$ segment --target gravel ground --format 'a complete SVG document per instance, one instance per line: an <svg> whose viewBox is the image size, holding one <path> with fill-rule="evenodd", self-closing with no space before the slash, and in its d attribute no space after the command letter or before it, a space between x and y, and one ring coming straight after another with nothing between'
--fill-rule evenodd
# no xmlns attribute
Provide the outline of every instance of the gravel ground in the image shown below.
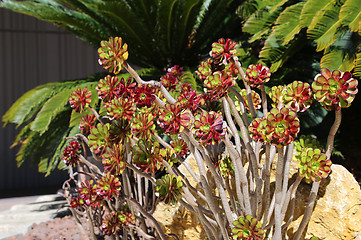
<svg viewBox="0 0 361 240"><path fill-rule="evenodd" d="M66 216L62 218L58 218L37 224L34 223L25 235L14 236L7 239L9 240L68 240L82 240L91 239L90 233L88 228L85 228L84 234L80 229L72 216ZM104 239L110 239L107 237ZM97 238L99 239L103 239L105 238Z"/></svg>

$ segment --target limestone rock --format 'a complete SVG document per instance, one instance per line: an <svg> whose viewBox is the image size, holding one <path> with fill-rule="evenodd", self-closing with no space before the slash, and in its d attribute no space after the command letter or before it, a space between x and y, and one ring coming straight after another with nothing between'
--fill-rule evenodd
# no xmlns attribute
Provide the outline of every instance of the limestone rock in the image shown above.
<svg viewBox="0 0 361 240"><path fill-rule="evenodd" d="M361 192L360 187L350 172L341 165L333 164L332 167L332 172L328 178L322 181L317 198L317 201L308 226L306 234L306 237L315 236L319 237L320 239L335 240L343 239L344 240L352 239L361 240ZM293 239L292 226L296 226L295 231L303 216L304 206L310 191L311 185L305 183L301 183L296 196L295 221L290 227L289 234L290 239Z"/></svg>

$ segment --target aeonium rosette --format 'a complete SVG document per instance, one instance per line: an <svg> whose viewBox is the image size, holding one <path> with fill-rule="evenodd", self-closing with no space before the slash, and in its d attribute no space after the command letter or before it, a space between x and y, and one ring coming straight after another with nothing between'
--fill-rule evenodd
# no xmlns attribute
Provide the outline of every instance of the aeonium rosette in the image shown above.
<svg viewBox="0 0 361 240"><path fill-rule="evenodd" d="M226 122L223 121L222 115L218 113L213 111L209 112L204 111L204 112L195 116L195 120L193 125L192 132L196 135L196 139L201 143L207 145L214 145L220 142L222 137L224 137L226 133Z"/></svg>
<svg viewBox="0 0 361 240"><path fill-rule="evenodd" d="M164 87L169 91L171 90L175 90L177 86L179 83L179 78L181 77L183 68L177 65L174 66L168 69L167 74L162 77L161 78L161 82Z"/></svg>
<svg viewBox="0 0 361 240"><path fill-rule="evenodd" d="M255 109L260 109L261 107L261 98L258 93L253 90L251 90L251 93L253 105ZM241 89L241 91L239 92L243 99L244 105L244 106L248 111L250 110L247 97L247 93L246 89ZM241 109L240 106L240 102L238 101L236 101L235 104L238 111L242 110Z"/></svg>
<svg viewBox="0 0 361 240"><path fill-rule="evenodd" d="M119 74L119 73L123 68L124 63L128 58L128 52L127 50L128 46L125 42L124 45L121 37L110 37L108 41L104 40L100 42L101 46L98 50L99 57L99 61L100 65L102 65L104 69L108 69L110 73L111 72L115 74Z"/></svg>
<svg viewBox="0 0 361 240"><path fill-rule="evenodd" d="M254 64L249 65L248 69L246 70L246 74L245 79L248 84L253 88L258 87L263 84L269 81L270 79L271 74L269 68L265 66L264 66L260 63L256 64L258 65L252 65Z"/></svg>
<svg viewBox="0 0 361 240"><path fill-rule="evenodd" d="M165 108L160 108L159 113L158 123L160 127L164 129L165 133L175 134L179 134L183 131L185 127L187 127L191 124L192 120L192 114L190 110L188 109L183 109L180 103L176 102L175 104L171 104L167 103L164 107Z"/></svg>
<svg viewBox="0 0 361 240"><path fill-rule="evenodd" d="M79 160L80 148L81 148L79 142L77 141L72 141L64 148L63 153L63 159L64 163L68 166L71 165L72 167L76 167Z"/></svg>
<svg viewBox="0 0 361 240"><path fill-rule="evenodd" d="M157 171L160 167L161 163L163 159L161 152L160 144L157 142L153 142L149 139L143 140L145 139L140 139L137 144L133 148L133 162L136 166L140 168L141 171L149 173L153 173Z"/></svg>
<svg viewBox="0 0 361 240"><path fill-rule="evenodd" d="M219 42L214 42L212 45L212 50L210 53L211 56L218 61L224 63L222 64L226 65L230 58L234 56L235 55L237 51L234 47L236 46L236 42L235 42L230 39L226 39L222 38L217 41Z"/></svg>
<svg viewBox="0 0 361 240"><path fill-rule="evenodd" d="M268 94L272 101L273 101L272 106L272 107L277 108L280 103L284 104L283 103L283 95L284 97L283 91L285 90L285 86L279 85L277 86L273 86L269 92Z"/></svg>
<svg viewBox="0 0 361 240"><path fill-rule="evenodd" d="M108 75L102 79L100 79L97 86L96 87L97 93L100 99L102 99L105 104L115 98L118 98L119 96L119 89L121 84L117 76L112 76Z"/></svg>
<svg viewBox="0 0 361 240"><path fill-rule="evenodd" d="M157 180L156 183L156 192L158 195L160 201L164 201L166 204L170 204L175 205L181 197L182 189L182 179L180 176L176 177L176 176L169 174L165 174L162 178Z"/></svg>
<svg viewBox="0 0 361 240"><path fill-rule="evenodd" d="M98 180L96 186L96 190L97 194L103 197L103 198L110 199L113 197L117 197L120 193L121 188L121 184L119 179L117 176L113 175L109 172L107 172Z"/></svg>
<svg viewBox="0 0 361 240"><path fill-rule="evenodd" d="M250 215L246 215L248 216L242 216L238 217L238 219L233 222L234 227L235 226L232 230L233 235L233 239L246 240L261 240L265 239L266 235L266 233L262 228L262 224L255 218Z"/></svg>
<svg viewBox="0 0 361 240"><path fill-rule="evenodd" d="M339 70L335 70L331 72L328 68L322 69L320 74L316 75L312 84L312 88L314 93L314 97L327 111L334 110L338 110L341 108L346 108L350 106L355 97L355 95L358 91L357 87L358 81L352 77L351 72L343 72Z"/></svg>
<svg viewBox="0 0 361 240"><path fill-rule="evenodd" d="M326 154L322 153L320 149L307 148L301 153L299 163L299 175L305 178L306 183L311 183L312 181L317 182L319 182L322 178L326 178L329 174L331 170L331 166L332 164L331 160L327 158Z"/></svg>
<svg viewBox="0 0 361 240"><path fill-rule="evenodd" d="M111 100L108 105L107 112L108 115L111 120L116 119L121 119L130 121L133 117L134 114L136 110L136 106L132 99L128 98L123 98L122 97Z"/></svg>
<svg viewBox="0 0 361 240"><path fill-rule="evenodd" d="M125 161L125 152L126 154L125 147L120 142L119 144L115 144L114 143L112 147L107 147L107 148L105 152L102 156L102 162L104 169L104 171L108 172L114 175L118 175L122 174L122 173L125 168L127 163Z"/></svg>
<svg viewBox="0 0 361 240"><path fill-rule="evenodd" d="M300 81L295 81L292 83L287 85L284 92L283 98L283 102L285 105L287 107L294 111L299 112L303 112L305 111L311 106L312 102L312 92L308 83L304 83Z"/></svg>
<svg viewBox="0 0 361 240"><path fill-rule="evenodd" d="M76 91L72 92L70 98L69 97L69 102L71 106L75 111L80 113L84 111L85 108L89 107L89 105L91 102L91 94L93 93L86 88L80 89L79 87Z"/></svg>
<svg viewBox="0 0 361 240"><path fill-rule="evenodd" d="M217 101L227 93L229 88L235 85L235 78L234 78L230 75L222 71L216 71L211 75L206 78L203 83L206 88L205 91L211 98L213 100Z"/></svg>
<svg viewBox="0 0 361 240"><path fill-rule="evenodd" d="M88 136L89 135L91 130L95 127L94 125L96 121L96 117L92 114L90 115L86 115L82 117L79 123L79 128L82 134L86 136Z"/></svg>
<svg viewBox="0 0 361 240"><path fill-rule="evenodd" d="M257 119L253 120L249 128L250 134L255 140L259 141L266 140L272 144L274 144L277 148L281 148L287 145L292 142L296 138L298 133L300 129L300 123L297 117L295 112L291 111L286 107L280 109L274 108L269 111L265 117L258 120Z"/></svg>

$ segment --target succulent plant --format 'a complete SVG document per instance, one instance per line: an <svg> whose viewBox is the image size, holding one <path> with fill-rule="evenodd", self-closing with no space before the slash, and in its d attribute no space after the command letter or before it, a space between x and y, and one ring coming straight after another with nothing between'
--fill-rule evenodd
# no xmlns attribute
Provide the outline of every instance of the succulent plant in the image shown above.
<svg viewBox="0 0 361 240"><path fill-rule="evenodd" d="M164 129L165 133L169 133L174 135L177 134L181 133L184 129L184 127L188 127L191 123L192 119L192 114L190 110L188 109L182 109L182 107L179 102L174 103L176 104L171 104L167 103L164 107L165 108L160 108L158 122L159 126Z"/></svg>
<svg viewBox="0 0 361 240"><path fill-rule="evenodd" d="M155 132L154 115L150 112L146 111L148 112L140 112L133 118L132 123L132 132L136 138L140 138L145 139L143 138L148 138Z"/></svg>
<svg viewBox="0 0 361 240"><path fill-rule="evenodd" d="M283 92L285 88L285 86L279 85L277 86L273 86L269 92L268 94L272 101L273 101L272 106L273 108L277 108L280 102L283 103Z"/></svg>
<svg viewBox="0 0 361 240"><path fill-rule="evenodd" d="M100 155L105 151L106 147L110 147L111 146L109 136L110 138L110 131L109 133L110 126L109 122L103 125L100 123L98 123L97 126L92 129L88 138L89 139L88 144L91 150L95 153Z"/></svg>
<svg viewBox="0 0 361 240"><path fill-rule="evenodd" d="M76 196L71 196L70 203L71 207L74 208L81 208L85 203L83 198L82 198L78 195Z"/></svg>
<svg viewBox="0 0 361 240"><path fill-rule="evenodd" d="M160 163L161 163L163 159L161 154L160 153L160 144L157 142L153 142L149 139L145 140L144 139L140 139L137 144L133 148L133 162L136 166L140 168L141 171L146 172L153 173L157 171L160 167Z"/></svg>
<svg viewBox="0 0 361 240"><path fill-rule="evenodd" d="M233 239L248 240L260 240L265 239L265 232L262 228L262 224L255 218L250 215L246 215L248 216L239 216L237 220L233 222L234 227L235 226L232 230L233 235Z"/></svg>
<svg viewBox="0 0 361 240"><path fill-rule="evenodd" d="M117 197L120 193L121 187L121 183L118 177L114 175L109 172L106 172L97 182L96 186L96 190L97 194L103 197L103 198L110 199L113 197Z"/></svg>
<svg viewBox="0 0 361 240"><path fill-rule="evenodd" d="M131 77L130 77L126 79L122 78L120 80L120 84L119 91L118 95L121 97L126 98L133 98L134 96L134 92L136 88L136 82L133 82L133 78Z"/></svg>
<svg viewBox="0 0 361 240"><path fill-rule="evenodd" d="M64 162L67 166L71 165L72 167L76 167L78 163L79 159L80 147L81 149L79 142L77 141L72 141L64 148L63 153L63 158L62 158Z"/></svg>
<svg viewBox="0 0 361 240"><path fill-rule="evenodd" d="M252 65L254 64L249 65L248 69L246 70L246 74L245 78L247 83L253 88L258 87L263 84L269 81L270 79L271 74L269 68L265 66L264 66L260 63L256 64L258 65Z"/></svg>
<svg viewBox="0 0 361 240"><path fill-rule="evenodd" d="M206 78L203 83L206 88L205 91L211 98L214 102L218 100L222 97L228 92L228 88L234 86L235 84L235 78L234 78L230 75L224 72L220 71L216 71L211 75Z"/></svg>
<svg viewBox="0 0 361 240"><path fill-rule="evenodd" d="M306 148L302 153L300 157L299 164L299 175L304 178L307 183L315 182L319 182L322 178L326 178L329 174L331 170L331 166L332 164L331 160L327 158L326 154L322 153L320 149Z"/></svg>
<svg viewBox="0 0 361 240"><path fill-rule="evenodd" d="M109 128L109 136L108 141L110 144L111 145L115 143L123 143L129 142L132 136L131 127L131 122L127 120L121 119L117 120L115 120L111 121L111 124Z"/></svg>
<svg viewBox="0 0 361 240"><path fill-rule="evenodd" d="M169 174L165 174L167 175L162 176L162 178L157 180L156 183L156 193L158 193L158 196L160 201L164 201L166 204L170 204L174 205L177 203L181 196L182 190L182 179L180 176L176 177L176 176Z"/></svg>
<svg viewBox="0 0 361 240"><path fill-rule="evenodd" d="M264 116L260 118L255 118L250 124L248 128L250 136L257 142L263 142L266 140L266 136L264 134L264 130L266 127L267 123Z"/></svg>
<svg viewBox="0 0 361 240"><path fill-rule="evenodd" d="M127 50L128 46L125 42L123 45L122 38L120 37L110 37L108 41L103 40L100 44L102 46L98 49L99 59L100 57L99 62L102 67L115 74L119 74L119 72L123 69L123 65L124 63L128 58L128 52Z"/></svg>
<svg viewBox="0 0 361 240"><path fill-rule="evenodd" d="M222 62L226 65L230 58L236 54L237 50L234 48L236 44L237 43L233 41L230 39L226 39L222 38L217 41L219 42L214 42L212 45L212 49L211 54L210 52L211 57L215 58L218 62Z"/></svg>
<svg viewBox="0 0 361 240"><path fill-rule="evenodd" d="M111 120L116 119L131 120L133 117L136 110L136 106L133 100L132 99L124 98L120 97L122 98L117 98L110 101L108 105L107 112L108 115Z"/></svg>
<svg viewBox="0 0 361 240"><path fill-rule="evenodd" d="M168 70L166 74L160 79L162 84L168 91L175 90L179 82L180 76L181 78L183 68L177 65L174 66L168 69Z"/></svg>
<svg viewBox="0 0 361 240"><path fill-rule="evenodd" d="M204 105L205 101L202 94L198 94L196 90L191 90L193 91L185 91L180 94L177 99L180 104L182 107L183 108L189 109L194 114L198 111L200 106Z"/></svg>
<svg viewBox="0 0 361 240"><path fill-rule="evenodd" d="M311 106L312 102L312 92L308 83L304 83L300 81L295 81L286 86L283 97L283 102L285 106L296 112L303 112L305 111Z"/></svg>
<svg viewBox="0 0 361 240"><path fill-rule="evenodd" d="M315 148L321 149L321 147L322 147L320 143L315 137L308 135L303 135L297 140L295 140L295 148L296 154L293 156L297 159L300 160L302 153L308 148L317 149Z"/></svg>
<svg viewBox="0 0 361 240"><path fill-rule="evenodd" d="M186 142L181 138L177 138L171 141L171 145L175 151L176 154L181 157L185 156L189 151L189 149Z"/></svg>
<svg viewBox="0 0 361 240"><path fill-rule="evenodd" d="M152 107L152 106L154 103L155 99L155 95L157 92L157 90L155 88L148 84L139 84L137 88L135 88L134 93L134 101L136 105L138 108L147 107Z"/></svg>
<svg viewBox="0 0 361 240"><path fill-rule="evenodd" d="M85 180L85 181L81 183L81 187L78 188L78 192L81 199L82 198L87 206L93 207L93 208L101 206L103 204L102 201L101 197L97 194L97 187L93 180L87 181L89 180Z"/></svg>
<svg viewBox="0 0 361 240"><path fill-rule="evenodd" d="M134 224L135 222L135 217L130 213L129 208L127 211L123 210L121 210L107 214L104 218L102 222L101 228L105 234L110 236L117 232L123 228L128 224Z"/></svg>
<svg viewBox="0 0 361 240"><path fill-rule="evenodd" d="M357 87L358 81L352 77L351 72L343 72L339 70L335 70L331 72L329 69L325 68L321 70L321 73L316 75L312 84L312 88L314 93L314 97L327 111L334 110L338 110L341 108L346 108L350 106L355 97L355 95L358 91Z"/></svg>
<svg viewBox="0 0 361 240"><path fill-rule="evenodd" d="M234 176L234 169L232 161L229 155L226 156L220 160L219 166L219 170L222 176L227 179L232 179Z"/></svg>
<svg viewBox="0 0 361 240"><path fill-rule="evenodd" d="M84 109L88 107L91 102L91 94L93 93L86 88L80 89L79 87L76 91L72 92L70 98L69 97L69 102L72 108L77 112L83 112Z"/></svg>
<svg viewBox="0 0 361 240"><path fill-rule="evenodd" d="M214 71L213 63L213 59L209 58L205 61L202 61L199 66L197 72L196 72L199 78L203 81L211 75Z"/></svg>
<svg viewBox="0 0 361 240"><path fill-rule="evenodd" d="M104 169L104 171L109 172L114 175L121 175L126 166L125 157L125 150L124 146L120 143L118 144L113 144L112 148L108 147L105 152L102 156L102 162Z"/></svg>
<svg viewBox="0 0 361 240"><path fill-rule="evenodd" d="M264 126L261 130L267 141L274 145L278 148L285 146L292 142L296 138L298 133L300 129L300 123L297 117L295 112L291 111L287 108L284 107L280 109L274 108L265 116L265 121Z"/></svg>
<svg viewBox="0 0 361 240"><path fill-rule="evenodd" d="M223 120L222 115L213 111L209 112L204 111L204 112L195 116L195 119L192 130L196 137L199 142L205 145L215 145L215 144L220 142L222 137L224 137L226 132L226 124Z"/></svg>
<svg viewBox="0 0 361 240"><path fill-rule="evenodd" d="M96 117L92 114L89 115L89 114L82 117L79 123L79 128L82 134L86 136L88 136L89 135L91 130L95 127L94 125L96 121Z"/></svg>
<svg viewBox="0 0 361 240"><path fill-rule="evenodd" d="M113 76L107 75L104 79L100 79L97 86L96 87L97 93L100 99L102 99L105 103L110 101L115 98L118 98L119 96L119 89L121 84L117 76Z"/></svg>

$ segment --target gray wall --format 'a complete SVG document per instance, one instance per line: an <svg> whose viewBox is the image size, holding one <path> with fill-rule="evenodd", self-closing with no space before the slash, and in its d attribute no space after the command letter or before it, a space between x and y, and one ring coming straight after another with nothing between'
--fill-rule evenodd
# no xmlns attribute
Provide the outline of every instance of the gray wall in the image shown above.
<svg viewBox="0 0 361 240"><path fill-rule="evenodd" d="M0 104L0 116L2 116L6 111L22 94L38 85L59 80L68 80L85 77L93 73L101 71L101 67L98 67L96 49L76 38L71 34L59 29L48 23L42 22L34 18L9 11L4 9L0 9ZM12 124L0 129L0 190L41 187L58 185L60 186L66 175L64 172L53 174L46 178L37 172L37 167L30 164L25 164L19 168L17 168L15 159L16 149L8 149L15 137L15 125Z"/></svg>

